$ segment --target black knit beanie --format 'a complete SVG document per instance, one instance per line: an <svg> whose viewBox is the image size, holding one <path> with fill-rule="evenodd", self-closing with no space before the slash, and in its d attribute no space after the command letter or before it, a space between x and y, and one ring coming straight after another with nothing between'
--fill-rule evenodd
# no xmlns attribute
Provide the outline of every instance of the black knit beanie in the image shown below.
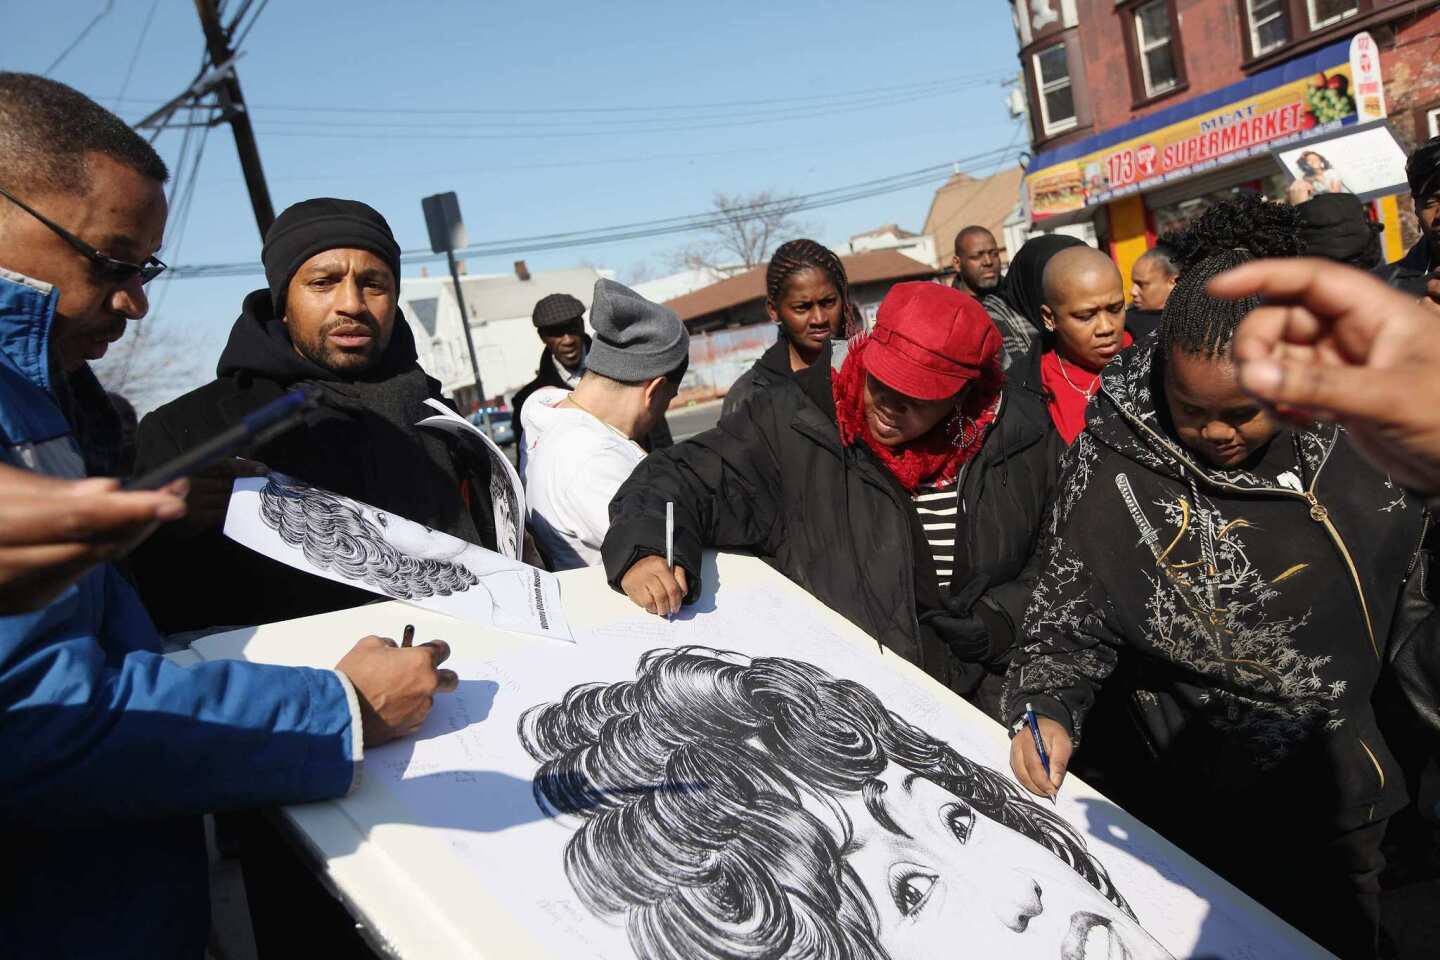
<svg viewBox="0 0 1440 960"><path fill-rule="evenodd" d="M276 317L284 316L288 284L300 267L311 257L326 250L348 248L367 250L384 260L391 269L398 289L400 274L400 249L385 218L370 206L357 201L329 198L315 198L292 205L278 216L266 234L261 255Z"/></svg>

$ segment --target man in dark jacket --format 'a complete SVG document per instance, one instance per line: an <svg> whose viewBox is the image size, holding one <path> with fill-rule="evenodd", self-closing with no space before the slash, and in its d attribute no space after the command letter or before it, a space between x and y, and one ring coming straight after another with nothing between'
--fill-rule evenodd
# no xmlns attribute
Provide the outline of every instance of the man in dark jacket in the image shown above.
<svg viewBox="0 0 1440 960"><path fill-rule="evenodd" d="M585 304L569 294L558 293L548 295L537 302L532 314L532 320L538 335L545 345L540 356L535 379L518 390L512 398L511 404L517 451L525 451L521 414L524 404L537 391L546 387L556 387L573 391L579 384L585 369L585 362L592 340L584 331ZM672 442L668 425L663 417L647 436L639 441L646 450L669 446Z"/></svg>
<svg viewBox="0 0 1440 960"><path fill-rule="evenodd" d="M0 952L8 957L200 958L209 936L209 902L202 812L340 798L355 784L363 743L376 745L420 724L437 690L453 689L455 675L434 669L442 648L400 650L372 636L362 641L331 671L226 661L182 667L161 656L162 641L130 585L106 559L145 533L145 516L132 513L131 531L108 545L85 549L86 529L98 516L78 493L107 489L104 480L79 481L85 466L58 380L98 357L148 310L144 285L164 268L154 257L164 234L166 168L153 149L124 122L74 90L40 76L0 72L0 461L6 464L5 513L24 524L7 523L7 541L30 544L5 564L27 573L20 585L7 576L0 640ZM182 483L168 488L168 509L147 519L168 521L183 512ZM58 518L66 544L32 538ZM49 516L29 501L44 498L55 508ZM70 478L45 480L29 470Z"/></svg>
<svg viewBox="0 0 1440 960"><path fill-rule="evenodd" d="M1136 260L1132 267L1131 305L1126 314L1125 329L1137 341L1145 339L1158 325L1166 302L1175 285L1179 270L1168 247L1161 243L1152 248Z"/></svg>
<svg viewBox="0 0 1440 960"><path fill-rule="evenodd" d="M974 694L987 666L1005 660L1032 590L1026 572L1046 506L1052 498L1060 444L1041 401L1027 390L1005 390L995 420L959 482L951 588L941 589L916 502L866 445L841 443L828 353L808 369L761 392L738 413L715 428L644 461L621 488L611 506L612 524L602 549L608 580L617 590L630 567L648 556L664 556L666 502L675 503L675 563L686 575L687 603L700 595L701 551L707 547L750 550L895 652L961 693ZM963 657L949 632L952 618L968 624Z"/></svg>
<svg viewBox="0 0 1440 960"><path fill-rule="evenodd" d="M424 401L440 397L439 385L419 367L412 333L397 305L400 251L383 217L364 203L318 198L294 205L283 213L268 232L262 255L269 287L248 294L219 362L216 380L150 413L139 426L137 470L144 472L226 428L298 384L316 385L324 402L308 422L249 454L267 467L492 549L495 543L486 464L453 448L447 438L413 426L432 412ZM135 569L144 599L161 629L170 632L220 625L265 623L373 602L373 594L301 572L230 541L221 533L233 469L196 483L191 498L193 520L153 540L135 557Z"/></svg>
<svg viewBox="0 0 1440 960"><path fill-rule="evenodd" d="M1440 266L1440 137L1435 137L1419 147L1407 160L1406 172L1415 211L1422 230L1422 237L1401 260L1380 269L1379 274L1390 285L1417 298L1428 297L1433 303L1440 304L1440 289L1430 288L1430 277Z"/></svg>

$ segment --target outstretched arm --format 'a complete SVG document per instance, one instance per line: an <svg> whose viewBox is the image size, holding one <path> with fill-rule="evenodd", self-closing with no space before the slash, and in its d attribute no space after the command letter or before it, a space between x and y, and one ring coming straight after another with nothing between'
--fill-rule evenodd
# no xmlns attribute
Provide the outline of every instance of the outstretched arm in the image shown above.
<svg viewBox="0 0 1440 960"><path fill-rule="evenodd" d="M1440 493L1440 360L1440 327L1434 315L1415 301L1361 271L1319 259L1259 260L1212 279L1208 289L1217 297L1234 298L1258 294L1265 302L1242 322L1233 344L1241 385L1254 396L1293 417L1341 422L1367 458L1407 487L1429 495Z"/></svg>
<svg viewBox="0 0 1440 960"><path fill-rule="evenodd" d="M773 444L782 441L789 424L777 412L773 394L777 389L759 394L742 412L703 434L647 457L623 484L610 505L611 524L601 547L608 581L648 610L651 599L661 604L654 612L669 613L700 595L700 558L705 547L763 550L775 543L783 520L781 474ZM674 556L676 567L684 572L684 582L652 583L657 577L663 581L667 503L674 503ZM627 585L627 574L649 558L644 567ZM663 587L663 597L652 592Z"/></svg>

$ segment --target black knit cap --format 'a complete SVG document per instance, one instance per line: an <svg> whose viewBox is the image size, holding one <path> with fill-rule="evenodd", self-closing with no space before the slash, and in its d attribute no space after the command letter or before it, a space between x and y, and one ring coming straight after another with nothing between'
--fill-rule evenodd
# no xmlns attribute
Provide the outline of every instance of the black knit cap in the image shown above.
<svg viewBox="0 0 1440 960"><path fill-rule="evenodd" d="M1383 226L1367 218L1364 204L1355 195L1347 193L1329 193L1319 195L1294 207L1298 220L1296 233L1305 254L1364 267L1373 267L1380 252L1376 238Z"/></svg>
<svg viewBox="0 0 1440 960"><path fill-rule="evenodd" d="M582 317L585 311L584 303L570 294L557 293L548 295L537 302L532 313L533 324L538 329L567 325Z"/></svg>
<svg viewBox="0 0 1440 960"><path fill-rule="evenodd" d="M266 234L261 256L277 317L284 315L288 284L300 267L310 258L326 250L348 248L367 250L384 260L393 272L398 292L400 273L400 249L385 218L370 206L357 201L329 198L315 198L292 205L278 216Z"/></svg>
<svg viewBox="0 0 1440 960"><path fill-rule="evenodd" d="M1435 137L1418 147L1408 158L1406 172L1411 194L1416 201L1423 203L1426 199L1440 190L1440 137Z"/></svg>

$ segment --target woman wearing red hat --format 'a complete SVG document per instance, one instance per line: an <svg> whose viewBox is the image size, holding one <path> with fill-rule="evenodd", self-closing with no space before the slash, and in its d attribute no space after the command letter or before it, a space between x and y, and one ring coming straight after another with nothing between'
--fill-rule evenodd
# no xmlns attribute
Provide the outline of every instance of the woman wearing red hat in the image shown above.
<svg viewBox="0 0 1440 960"><path fill-rule="evenodd" d="M700 595L700 556L704 547L751 550L883 643L960 692L972 693L989 666L998 670L1012 646L1031 591L1024 573L1054 484L1061 445L1041 401L1030 391L1006 391L1000 365L1001 336L975 299L934 283L906 283L895 286L881 305L873 334L855 339L839 372L820 363L758 395L741 413L689 442L646 458L617 493L602 551L610 584L653 613L671 613ZM667 500L675 505L675 571L665 565L664 522Z"/></svg>

